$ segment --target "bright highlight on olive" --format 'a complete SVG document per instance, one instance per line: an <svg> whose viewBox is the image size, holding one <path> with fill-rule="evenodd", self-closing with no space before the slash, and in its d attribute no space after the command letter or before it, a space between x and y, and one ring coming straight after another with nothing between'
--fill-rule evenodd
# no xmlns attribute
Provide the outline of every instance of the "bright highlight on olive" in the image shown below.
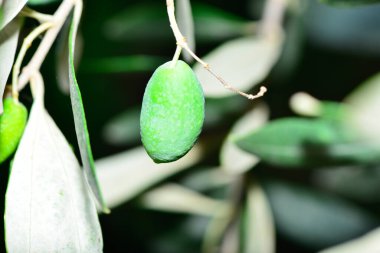
<svg viewBox="0 0 380 253"><path fill-rule="evenodd" d="M8 157L12 155L15 151L21 138L26 125L27 119L27 110L20 102L16 101L12 98L6 98L3 104L4 110L2 115L0 115L0 163L4 162Z"/></svg>
<svg viewBox="0 0 380 253"><path fill-rule="evenodd" d="M204 118L204 97L202 88L192 69L184 61L177 61L173 66L173 62L168 62L158 67L149 81L144 94L141 113L140 122L142 143L150 157L157 163L171 162L177 160L186 154L192 147L196 141L202 129Z"/></svg>

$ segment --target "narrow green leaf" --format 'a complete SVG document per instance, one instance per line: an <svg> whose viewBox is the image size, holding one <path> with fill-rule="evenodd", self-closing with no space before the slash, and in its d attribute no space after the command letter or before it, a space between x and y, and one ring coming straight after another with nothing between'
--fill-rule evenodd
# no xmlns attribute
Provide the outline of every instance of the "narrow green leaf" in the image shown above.
<svg viewBox="0 0 380 253"><path fill-rule="evenodd" d="M21 19L16 19L8 24L4 29L0 31L0 90L0 115L3 111L3 104L2 99L7 80L10 72L12 68L15 55L17 47L19 33L21 25Z"/></svg>
<svg viewBox="0 0 380 253"><path fill-rule="evenodd" d="M333 168L328 168L316 171L313 176L315 182L321 187L335 193L348 198L356 200L360 202L372 204L376 204L380 202L380 197L378 193L380 192L380 165L368 166L359 166L345 166Z"/></svg>
<svg viewBox="0 0 380 253"><path fill-rule="evenodd" d="M206 229L202 244L202 252L215 252L219 250L221 242L229 226L232 222L233 216L233 208L228 209L221 209L209 222Z"/></svg>
<svg viewBox="0 0 380 253"><path fill-rule="evenodd" d="M227 173L219 168L220 167L208 168L207 167L196 171L186 176L181 180L181 184L189 188L199 192L208 192L212 190L219 189L227 187L236 181L237 177L234 175Z"/></svg>
<svg viewBox="0 0 380 253"><path fill-rule="evenodd" d="M316 190L311 188L302 187L297 185L279 181L270 181L263 184L272 208L275 220L277 231L282 235L295 242L312 249L312 252L352 239L365 233L379 225L379 220L375 217L363 209L353 204L342 199Z"/></svg>
<svg viewBox="0 0 380 253"><path fill-rule="evenodd" d="M258 156L266 162L280 166L291 167L316 166L322 166L342 164L371 163L380 161L380 149L379 145L374 145L358 139L354 132L340 124L334 124L330 121L326 120L320 120L296 118L286 118L273 121L260 129L236 140L239 147Z"/></svg>
<svg viewBox="0 0 380 253"><path fill-rule="evenodd" d="M266 194L258 182L252 182L249 188L247 196L245 212L245 218L243 226L245 227L243 240L244 242L244 253L275 253L275 228L273 215Z"/></svg>
<svg viewBox="0 0 380 253"><path fill-rule="evenodd" d="M376 253L380 252L380 247L379 243L380 239L380 228L378 228L358 238L332 247L324 250L318 253L356 253L360 252L371 253Z"/></svg>
<svg viewBox="0 0 380 253"><path fill-rule="evenodd" d="M347 119L346 117L346 122L356 128L361 135L369 141L376 143L380 143L380 121L377 116L380 112L380 102L379 98L380 94L380 73L376 74L364 82L345 99L346 103L350 106L350 110Z"/></svg>
<svg viewBox="0 0 380 253"><path fill-rule="evenodd" d="M378 0L318 0L323 3L332 5L337 6L352 7L361 5L379 3L380 1Z"/></svg>
<svg viewBox="0 0 380 253"><path fill-rule="evenodd" d="M45 5L58 2L60 2L63 0L28 0L28 4L31 5Z"/></svg>
<svg viewBox="0 0 380 253"><path fill-rule="evenodd" d="M2 22L3 16L3 9L1 3L0 5L0 24Z"/></svg>
<svg viewBox="0 0 380 253"><path fill-rule="evenodd" d="M96 161L96 165L99 177L99 181L104 191L105 200L109 205L111 207L115 207L131 199L164 179L188 168L199 162L202 157L202 149L196 144L191 151L181 159L172 163L158 164L154 163L150 157L146 153L143 147L138 147L125 152L101 159Z"/></svg>
<svg viewBox="0 0 380 253"><path fill-rule="evenodd" d="M240 243L241 233L239 225L239 220L238 218L234 220L228 225L228 226L227 230L223 232L223 237L218 248L218 252L223 253L239 252L240 247Z"/></svg>
<svg viewBox="0 0 380 253"><path fill-rule="evenodd" d="M26 4L28 0L3 0L1 7L2 9L2 14L3 12L2 18L0 21L0 30L1 30L11 21L12 21L25 5Z"/></svg>
<svg viewBox="0 0 380 253"><path fill-rule="evenodd" d="M101 230L97 215L96 209L93 199L90 195L80 166L70 146L63 135L45 109L43 105L42 99L37 98L32 107L30 117L25 131L14 159L8 184L5 203L5 229L7 252L60 252L64 253L81 252L102 252L103 244Z"/></svg>
<svg viewBox="0 0 380 253"><path fill-rule="evenodd" d="M63 93L68 95L70 91L69 63L67 57L69 54L69 39L70 23L66 22L63 27L57 40L55 51L56 51L55 56L55 66L57 82L59 88Z"/></svg>
<svg viewBox="0 0 380 253"><path fill-rule="evenodd" d="M348 107L346 104L332 101L321 101L321 108L320 117L324 119L333 121L342 122L348 116L350 112Z"/></svg>
<svg viewBox="0 0 380 253"><path fill-rule="evenodd" d="M258 157L240 149L233 140L237 136L241 136L249 133L261 127L268 121L269 115L269 110L266 105L262 104L258 104L250 111L243 116L235 123L223 144L220 155L220 160L221 168L225 171L232 174L240 174L245 172L254 167L259 161Z"/></svg>
<svg viewBox="0 0 380 253"><path fill-rule="evenodd" d="M70 87L70 95L72 106L77 137L84 170L85 172L86 178L92 191L101 207L103 212L108 213L109 211L103 198L97 178L92 152L84 109L80 90L76 79L74 61L75 42L82 9L81 5L77 4L75 8L71 26L69 36L69 65Z"/></svg>
<svg viewBox="0 0 380 253"><path fill-rule="evenodd" d="M344 54L359 55L362 57L379 57L380 53L380 49L378 46L380 43L380 30L377 28L380 21L380 15L378 15L380 8L380 4L368 5L363 5L356 8L336 8L326 5L314 0L307 2L306 17L305 22L307 25L307 35L310 42L316 46L325 48L332 51Z"/></svg>
<svg viewBox="0 0 380 253"><path fill-rule="evenodd" d="M331 120L329 121L340 123L344 122L347 117L348 117L350 112L347 104L331 101L321 101L304 92L299 92L294 94L291 98L289 103L292 110L296 113L303 116L316 117L322 118L326 120Z"/></svg>
<svg viewBox="0 0 380 253"><path fill-rule="evenodd" d="M219 200L210 198L190 189L180 185L171 183L158 187L148 192L141 197L140 203L146 208L163 211L170 212L174 212L208 216L214 216L217 211L224 208L224 209L228 208L228 204L226 202Z"/></svg>
<svg viewBox="0 0 380 253"><path fill-rule="evenodd" d="M70 22L66 22L63 27L57 41L57 45L55 51L56 51L55 56L55 62L57 82L59 88L63 93L68 95L70 93L70 89L69 64L67 58L68 53L69 55L69 42ZM81 60L82 53L83 49L83 38L79 33L77 37L76 35L75 47L74 64L76 70Z"/></svg>

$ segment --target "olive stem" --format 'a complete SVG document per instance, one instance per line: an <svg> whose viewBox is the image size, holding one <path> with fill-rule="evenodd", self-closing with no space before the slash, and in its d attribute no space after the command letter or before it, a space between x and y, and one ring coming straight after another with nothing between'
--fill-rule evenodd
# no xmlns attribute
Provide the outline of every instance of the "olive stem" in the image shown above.
<svg viewBox="0 0 380 253"><path fill-rule="evenodd" d="M26 17L33 18L37 20L41 23L49 22L53 21L53 16L51 15L38 12L26 6L20 11L21 15Z"/></svg>
<svg viewBox="0 0 380 253"><path fill-rule="evenodd" d="M24 67L20 76L19 75L18 87L17 87L19 91L23 89L29 81L32 75L36 72L38 72L45 58L63 25L65 21L71 12L71 11L75 5L79 0L63 0L61 4L58 8L56 12L55 12L51 21L54 25L47 31L45 35L35 53L29 63Z"/></svg>
<svg viewBox="0 0 380 253"><path fill-rule="evenodd" d="M177 45L184 49L197 61L212 75L227 89L231 91L241 95L251 100L255 99L264 95L267 90L264 86L260 87L260 91L255 95L245 93L235 88L229 84L220 76L213 71L208 63L205 62L194 53L189 47L186 41L186 39L181 32L178 26L175 16L175 8L173 0L166 0L167 10L169 20L171 28L176 39Z"/></svg>
<svg viewBox="0 0 380 253"><path fill-rule="evenodd" d="M27 51L30 47L34 40L40 35L53 26L53 23L49 22L45 22L40 25L36 28L27 36L25 38L22 45L14 65L12 75L12 95L15 100L18 100L18 76L20 72L21 65Z"/></svg>
<svg viewBox="0 0 380 253"><path fill-rule="evenodd" d="M35 72L31 75L30 82L30 86L33 98L36 103L37 101L43 105L44 101L44 82L42 76L40 72Z"/></svg>
<svg viewBox="0 0 380 253"><path fill-rule="evenodd" d="M177 45L175 53L173 57L172 62L170 66L172 68L174 68L179 58L182 51L182 47L178 45Z"/></svg>

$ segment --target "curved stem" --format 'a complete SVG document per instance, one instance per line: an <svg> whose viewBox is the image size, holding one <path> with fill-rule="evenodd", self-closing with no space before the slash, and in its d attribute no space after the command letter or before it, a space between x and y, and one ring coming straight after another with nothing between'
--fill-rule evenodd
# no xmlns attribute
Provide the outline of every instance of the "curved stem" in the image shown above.
<svg viewBox="0 0 380 253"><path fill-rule="evenodd" d="M63 25L75 4L76 4L77 0L63 0L63 1L53 16L53 20L54 26L49 29L46 33L39 46L29 63L24 67L19 79L18 91L22 90L29 81L34 72L38 72L45 58Z"/></svg>
<svg viewBox="0 0 380 253"><path fill-rule="evenodd" d="M261 87L259 92L255 95L245 93L235 88L229 84L220 76L213 71L208 63L205 62L194 53L189 47L184 36L182 34L180 30L176 21L175 14L175 8L173 0L166 0L167 7L167 11L170 24L178 46L182 47L184 49L197 61L212 75L227 89L231 91L241 95L251 100L255 99L264 95L267 90L264 86Z"/></svg>
<svg viewBox="0 0 380 253"><path fill-rule="evenodd" d="M20 12L22 16L33 18L37 20L41 23L47 22L51 22L53 20L53 16L51 15L38 12L26 6Z"/></svg>
<svg viewBox="0 0 380 253"><path fill-rule="evenodd" d="M180 56L182 49L182 47L178 45L177 46L177 47L174 55L172 60L171 67L174 68Z"/></svg>
<svg viewBox="0 0 380 253"><path fill-rule="evenodd" d="M20 72L21 65L27 51L30 47L34 40L53 25L51 22L47 22L42 24L36 28L26 37L25 38L14 65L12 75L12 95L15 100L18 100L18 76Z"/></svg>

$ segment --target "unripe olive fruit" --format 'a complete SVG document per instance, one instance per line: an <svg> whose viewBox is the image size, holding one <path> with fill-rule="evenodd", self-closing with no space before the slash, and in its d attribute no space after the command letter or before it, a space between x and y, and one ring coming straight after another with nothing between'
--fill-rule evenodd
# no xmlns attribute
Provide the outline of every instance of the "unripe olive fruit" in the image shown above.
<svg viewBox="0 0 380 253"><path fill-rule="evenodd" d="M27 110L21 103L17 101L12 98L5 98L3 105L4 110L2 115L0 115L0 164L4 161L11 155L14 153L21 138L26 125L27 119Z"/></svg>
<svg viewBox="0 0 380 253"><path fill-rule="evenodd" d="M204 119L204 97L202 88L192 69L184 61L177 61L175 64L168 62L158 67L150 79L144 93L140 121L140 127L142 142L149 156L157 163L162 163L174 161L182 157L191 149L198 137L201 131Z"/></svg>

